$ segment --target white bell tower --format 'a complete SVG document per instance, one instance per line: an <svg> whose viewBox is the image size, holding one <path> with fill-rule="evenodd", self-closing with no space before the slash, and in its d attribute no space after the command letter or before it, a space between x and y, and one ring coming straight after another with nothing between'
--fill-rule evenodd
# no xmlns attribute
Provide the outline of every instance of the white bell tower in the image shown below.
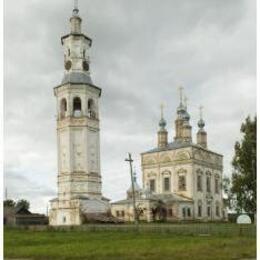
<svg viewBox="0 0 260 260"><path fill-rule="evenodd" d="M82 215L89 213L103 213L107 211L109 207L108 200L103 198L101 192L100 156L99 111L99 99L101 95L101 89L93 84L90 75L90 69L89 50L92 43L91 39L81 32L81 25L82 19L79 17L77 4L75 4L72 17L70 19L70 33L62 37L61 41L64 51L64 76L61 84L54 88L54 92L57 102L57 112L58 170L58 198L51 200L50 225L76 225L82 223Z"/></svg>

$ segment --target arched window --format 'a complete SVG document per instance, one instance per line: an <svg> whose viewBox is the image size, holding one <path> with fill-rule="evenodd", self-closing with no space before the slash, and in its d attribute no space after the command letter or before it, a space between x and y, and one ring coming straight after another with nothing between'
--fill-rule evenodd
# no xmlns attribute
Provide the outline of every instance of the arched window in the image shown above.
<svg viewBox="0 0 260 260"><path fill-rule="evenodd" d="M198 202L198 217L201 217L202 215L202 203L200 199Z"/></svg>
<svg viewBox="0 0 260 260"><path fill-rule="evenodd" d="M206 179L206 182L207 192L211 192L211 177L208 175Z"/></svg>
<svg viewBox="0 0 260 260"><path fill-rule="evenodd" d="M219 217L220 215L220 209L219 202L216 202L216 206L215 211L216 216Z"/></svg>
<svg viewBox="0 0 260 260"><path fill-rule="evenodd" d="M182 168L183 169L181 169L177 172L178 176L178 190L181 191L186 191L186 176L187 170L186 170Z"/></svg>
<svg viewBox="0 0 260 260"><path fill-rule="evenodd" d="M215 177L215 193L218 194L219 194L219 177L217 174Z"/></svg>
<svg viewBox="0 0 260 260"><path fill-rule="evenodd" d="M67 106L67 102L65 98L64 97L61 101L60 106L60 117L61 119L65 117L66 116Z"/></svg>
<svg viewBox="0 0 260 260"><path fill-rule="evenodd" d="M68 49L68 56L70 56L70 49Z"/></svg>
<svg viewBox="0 0 260 260"><path fill-rule="evenodd" d="M197 172L197 191L202 191L202 172L203 171L199 170Z"/></svg>
<svg viewBox="0 0 260 260"><path fill-rule="evenodd" d="M89 99L88 102L88 114L90 118L96 118L95 107L95 105L93 99Z"/></svg>
<svg viewBox="0 0 260 260"><path fill-rule="evenodd" d="M77 117L81 116L81 99L79 97L75 97L73 100L73 114L76 118Z"/></svg>
<svg viewBox="0 0 260 260"><path fill-rule="evenodd" d="M87 51L83 50L83 58L85 58L85 52Z"/></svg>

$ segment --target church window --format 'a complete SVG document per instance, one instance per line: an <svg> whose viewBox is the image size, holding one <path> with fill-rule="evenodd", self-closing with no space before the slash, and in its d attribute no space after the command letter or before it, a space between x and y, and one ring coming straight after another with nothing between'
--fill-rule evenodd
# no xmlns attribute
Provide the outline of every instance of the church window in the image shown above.
<svg viewBox="0 0 260 260"><path fill-rule="evenodd" d="M150 190L151 192L155 192L155 180L153 179L151 179L149 183L150 183Z"/></svg>
<svg viewBox="0 0 260 260"><path fill-rule="evenodd" d="M96 118L96 114L94 110L94 103L93 99L89 99L88 102L88 114L90 118Z"/></svg>
<svg viewBox="0 0 260 260"><path fill-rule="evenodd" d="M70 49L68 49L68 56L70 56Z"/></svg>
<svg viewBox="0 0 260 260"><path fill-rule="evenodd" d="M178 181L178 185L179 191L185 191L186 189L186 179L184 175L180 175Z"/></svg>
<svg viewBox="0 0 260 260"><path fill-rule="evenodd" d="M202 191L202 177L203 176L199 175L197 177L197 191Z"/></svg>
<svg viewBox="0 0 260 260"><path fill-rule="evenodd" d="M189 208L187 208L187 216L190 217L191 217L191 209Z"/></svg>
<svg viewBox="0 0 260 260"><path fill-rule="evenodd" d="M77 117L81 116L81 99L79 97L75 97L73 100L73 115Z"/></svg>
<svg viewBox="0 0 260 260"><path fill-rule="evenodd" d="M66 218L67 217L63 216L63 223L66 223Z"/></svg>
<svg viewBox="0 0 260 260"><path fill-rule="evenodd" d="M215 193L218 194L219 192L219 180L216 176L215 181Z"/></svg>
<svg viewBox="0 0 260 260"><path fill-rule="evenodd" d="M173 216L173 211L170 207L170 209L168 209L168 216L171 217Z"/></svg>
<svg viewBox="0 0 260 260"><path fill-rule="evenodd" d="M121 211L121 216L124 217L125 216L125 212L123 211Z"/></svg>
<svg viewBox="0 0 260 260"><path fill-rule="evenodd" d="M120 215L120 213L117 209L116 214L116 216L119 217Z"/></svg>
<svg viewBox="0 0 260 260"><path fill-rule="evenodd" d="M210 176L207 176L206 183L207 188L207 192L211 192L211 180Z"/></svg>
<svg viewBox="0 0 260 260"><path fill-rule="evenodd" d="M67 109L67 102L65 98L64 97L61 101L60 108L60 115L61 119L65 117Z"/></svg>
<svg viewBox="0 0 260 260"><path fill-rule="evenodd" d="M170 191L170 178L169 177L165 177L164 180L164 191Z"/></svg>
<svg viewBox="0 0 260 260"><path fill-rule="evenodd" d="M210 217L211 215L211 207L209 205L207 208L207 216Z"/></svg>
<svg viewBox="0 0 260 260"><path fill-rule="evenodd" d="M219 213L219 205L216 205L216 216L220 217L219 216L220 214Z"/></svg>
<svg viewBox="0 0 260 260"><path fill-rule="evenodd" d="M83 58L85 58L85 50L83 50Z"/></svg>
<svg viewBox="0 0 260 260"><path fill-rule="evenodd" d="M182 213L184 219L186 216L186 208L182 208Z"/></svg>
<svg viewBox="0 0 260 260"><path fill-rule="evenodd" d="M202 215L202 205L200 203L198 206L198 217L201 217Z"/></svg>

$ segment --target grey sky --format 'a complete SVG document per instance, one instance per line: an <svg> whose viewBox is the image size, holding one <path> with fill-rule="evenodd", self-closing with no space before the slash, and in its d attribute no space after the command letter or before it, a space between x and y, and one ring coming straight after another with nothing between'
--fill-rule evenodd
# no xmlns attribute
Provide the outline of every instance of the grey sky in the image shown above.
<svg viewBox="0 0 260 260"><path fill-rule="evenodd" d="M101 158L104 195L114 200L123 198L129 185L129 167L124 161L128 151L133 153L139 181L141 183L140 160L140 153L155 146L160 103L166 104L165 114L169 135L169 139L173 139L173 126L178 99L177 89L180 84L184 86L193 128L193 140L196 141L197 122L199 115L198 106L203 104L209 149L224 154L224 173L229 176L231 172L230 162L232 158L234 142L240 139L240 125L247 115L256 115L256 1L240 0L166 0L162 1L156 0L80 0L79 4L80 14L83 19L83 31L94 40L91 52L91 73L93 82L102 88L101 107ZM57 173L55 103L53 88L61 82L63 71L63 53L59 38L69 31L69 20L73 5L73 0L18 0L9 0L5 2L4 20L5 89L4 93L5 109L5 184L10 198L25 198L30 200L33 210L45 212L47 201L56 195L56 181Z"/></svg>

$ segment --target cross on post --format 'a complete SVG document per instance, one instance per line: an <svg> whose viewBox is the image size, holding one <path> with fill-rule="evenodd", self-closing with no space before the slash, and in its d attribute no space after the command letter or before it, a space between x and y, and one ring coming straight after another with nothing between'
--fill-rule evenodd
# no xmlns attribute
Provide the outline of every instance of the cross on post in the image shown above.
<svg viewBox="0 0 260 260"><path fill-rule="evenodd" d="M133 169L132 164L133 160L131 156L131 153L128 153L128 158L125 159L125 161L129 162L130 168L131 183L132 187L133 199L133 205L134 217L134 221L136 225L138 225L137 214L136 210L135 195L134 182L133 173Z"/></svg>

